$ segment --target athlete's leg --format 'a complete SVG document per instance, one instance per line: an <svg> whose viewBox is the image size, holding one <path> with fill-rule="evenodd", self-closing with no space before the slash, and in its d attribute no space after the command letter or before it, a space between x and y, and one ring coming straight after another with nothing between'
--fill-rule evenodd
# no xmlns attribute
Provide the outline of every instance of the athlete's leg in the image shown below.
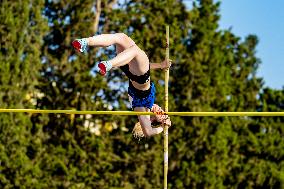
<svg viewBox="0 0 284 189"><path fill-rule="evenodd" d="M115 44L125 49L130 47L131 46L135 45L135 42L129 37L126 34L122 33L116 33L114 34L106 34L96 35L91 37L79 39L74 40L72 43L73 47L81 52L83 52L85 51L87 46L91 46L106 47Z"/></svg>
<svg viewBox="0 0 284 189"><path fill-rule="evenodd" d="M149 62L149 60L147 56L138 46L134 45L126 49L117 55L117 56L110 60L109 61L112 65L113 67L117 67L122 66L129 63L130 61L134 59L139 63L140 62L144 64L148 62Z"/></svg>
<svg viewBox="0 0 284 189"><path fill-rule="evenodd" d="M89 46L95 46L106 47L115 44L117 44L121 46L125 49L125 48L129 48L131 46L135 45L135 42L129 37L126 34L122 33L116 33L114 34L104 34L98 35L91 37L90 37L86 39Z"/></svg>
<svg viewBox="0 0 284 189"><path fill-rule="evenodd" d="M141 75L146 72L149 68L149 60L147 56L144 51L143 51L136 45L134 45L126 49L120 53L115 57L112 59L108 61L101 62L98 66L99 66L101 74L103 75L113 67L119 67L127 64L134 59L137 63L138 68L139 67L136 71L138 72L133 74Z"/></svg>

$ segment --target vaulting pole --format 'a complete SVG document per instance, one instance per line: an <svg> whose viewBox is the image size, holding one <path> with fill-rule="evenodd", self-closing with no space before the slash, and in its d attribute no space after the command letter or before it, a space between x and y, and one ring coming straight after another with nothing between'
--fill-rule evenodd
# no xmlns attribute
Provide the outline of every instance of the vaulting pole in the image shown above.
<svg viewBox="0 0 284 189"><path fill-rule="evenodd" d="M164 161L164 189L167 189L167 184L168 166L168 126L166 125L164 125ZM165 112L168 112L168 88L169 74L169 70L167 67L165 70L165 100L164 98L165 104ZM169 61L169 26L166 26L166 60Z"/></svg>

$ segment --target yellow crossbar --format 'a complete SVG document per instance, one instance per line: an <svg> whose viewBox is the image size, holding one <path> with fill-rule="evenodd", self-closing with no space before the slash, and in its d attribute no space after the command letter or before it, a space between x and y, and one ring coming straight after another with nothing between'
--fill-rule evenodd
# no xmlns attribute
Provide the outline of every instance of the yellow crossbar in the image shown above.
<svg viewBox="0 0 284 189"><path fill-rule="evenodd" d="M104 115L156 115L156 113L150 112L145 112L125 111L88 111L68 110L50 110L30 109L0 109L0 113L6 112L15 113L33 113L52 114L50 113L57 114L85 114ZM165 114L175 116L219 116L217 117L224 116L284 116L284 112L165 112Z"/></svg>

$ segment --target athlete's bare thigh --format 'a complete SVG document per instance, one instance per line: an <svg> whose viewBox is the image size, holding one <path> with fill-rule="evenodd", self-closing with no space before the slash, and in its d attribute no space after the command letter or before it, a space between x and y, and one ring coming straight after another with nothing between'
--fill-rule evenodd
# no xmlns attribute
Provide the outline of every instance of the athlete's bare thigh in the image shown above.
<svg viewBox="0 0 284 189"><path fill-rule="evenodd" d="M124 34L119 34L120 38L120 40L116 43L116 47L117 55L126 49L131 47L135 52L136 50L136 56L129 64L130 69L131 73L132 73L136 75L142 75L148 71L149 69L149 61L148 57L144 51L139 48L131 38Z"/></svg>

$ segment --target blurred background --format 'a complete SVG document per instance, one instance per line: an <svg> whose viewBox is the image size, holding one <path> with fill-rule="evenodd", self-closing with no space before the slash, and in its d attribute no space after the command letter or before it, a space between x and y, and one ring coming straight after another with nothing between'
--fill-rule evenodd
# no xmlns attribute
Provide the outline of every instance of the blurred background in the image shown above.
<svg viewBox="0 0 284 189"><path fill-rule="evenodd" d="M166 36L165 26L170 25L170 57L174 63L170 70L169 93L169 111L258 111L279 112L284 110L283 59L283 24L281 20L283 3L275 1L268 4L262 1L226 1L204 0L185 1L179 0L87 0L83 1L65 0L32 0L14 1L2 0L1 5L0 100L0 108L64 109L81 110L130 110L127 94L127 79L119 69L112 70L106 77L102 77L95 72L95 63L115 56L115 48L111 46L107 48L89 48L87 53L80 54L75 52L70 45L74 39L92 36L97 34L123 32L130 36L141 49L145 50L151 62L159 62L165 58ZM158 136L138 141L132 137L131 131L138 118L133 116L110 116L13 113L0 113L0 188L127 188L163 188L163 136ZM168 188L284 188L284 117L171 117L173 125L169 131L169 163ZM151 71L151 77L157 87L157 104L163 104L164 90L164 71Z"/></svg>

